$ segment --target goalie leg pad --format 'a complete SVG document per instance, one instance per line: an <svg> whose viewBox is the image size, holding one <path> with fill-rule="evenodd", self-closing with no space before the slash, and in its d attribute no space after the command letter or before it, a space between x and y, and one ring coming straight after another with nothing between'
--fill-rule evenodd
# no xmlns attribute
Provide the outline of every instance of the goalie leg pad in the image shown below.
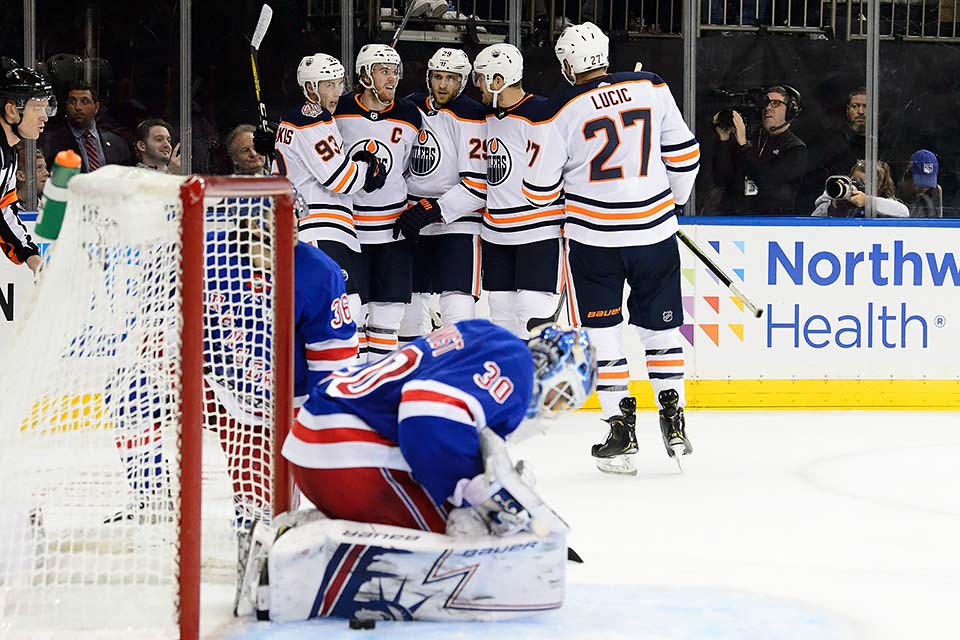
<svg viewBox="0 0 960 640"><path fill-rule="evenodd" d="M397 527L332 520L317 520L290 529L278 537L269 552L268 564L269 618L283 623L327 616L352 619L462 621L507 619L559 608L563 601L567 552L565 533L559 530L543 540L529 533L508 538L480 537L457 539L445 535Z"/></svg>

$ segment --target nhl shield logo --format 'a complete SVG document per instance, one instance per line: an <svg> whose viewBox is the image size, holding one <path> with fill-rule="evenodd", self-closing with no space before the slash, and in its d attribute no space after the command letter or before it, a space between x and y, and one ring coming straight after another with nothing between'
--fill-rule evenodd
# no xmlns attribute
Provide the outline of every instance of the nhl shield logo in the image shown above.
<svg viewBox="0 0 960 640"><path fill-rule="evenodd" d="M393 162L393 158L389 147L377 140L369 139L364 139L358 141L351 146L347 153L347 157L351 157L358 151L362 149L369 151L375 155L383 162L385 170L389 175Z"/></svg>
<svg viewBox="0 0 960 640"><path fill-rule="evenodd" d="M409 169L411 174L418 176L426 176L436 170L440 163L441 159L441 148L435 135L430 131L425 129L420 131L412 148L409 163Z"/></svg>
<svg viewBox="0 0 960 640"><path fill-rule="evenodd" d="M668 323L672 321L673 319L673 311L671 310L667 310L662 313L662 318L663 322L667 322Z"/></svg>
<svg viewBox="0 0 960 640"><path fill-rule="evenodd" d="M498 185L504 182L509 175L512 167L512 158L506 145L498 138L491 138L487 146L488 155L487 162L487 179L488 185Z"/></svg>

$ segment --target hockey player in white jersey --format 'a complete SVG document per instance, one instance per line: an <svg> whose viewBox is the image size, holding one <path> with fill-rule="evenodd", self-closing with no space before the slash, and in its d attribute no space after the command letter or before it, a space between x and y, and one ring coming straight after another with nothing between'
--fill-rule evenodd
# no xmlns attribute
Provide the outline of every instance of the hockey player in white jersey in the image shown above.
<svg viewBox="0 0 960 640"><path fill-rule="evenodd" d="M522 189L531 203L548 202L565 190L568 293L575 324L586 328L598 351L599 377L598 395L610 429L606 440L591 450L601 471L636 474L630 455L637 453L635 433L635 400L628 395L629 370L621 344L624 281L629 285L629 323L635 326L645 345L646 366L660 413L660 426L668 455L676 459L692 452L684 421L684 358L680 328L683 318L675 209L689 199L699 165L699 144L685 123L666 83L658 75L644 72L608 74L608 37L590 22L566 28L555 45L565 78L573 85L558 97L554 116L531 131L531 143L539 147L539 156L533 159Z"/></svg>
<svg viewBox="0 0 960 640"><path fill-rule="evenodd" d="M439 294L441 319L446 325L475 317L475 303L480 294L480 244L479 235L486 195L485 120L488 108L462 93L471 75L471 64L466 54L459 49L441 48L430 58L427 68L427 92L409 96L421 112L423 124L413 148L407 175L408 201L413 205L401 214L394 227L394 237L403 236L416 242L413 267L413 301L406 309L400 331L400 342L407 342L423 334L429 325L427 314L430 294Z"/></svg>
<svg viewBox="0 0 960 640"><path fill-rule="evenodd" d="M354 221L352 196L359 192L370 193L382 187L386 179L384 168L375 155L364 149L347 153L339 130L333 117L343 90L345 71L341 63L330 55L318 53L302 58L297 70L297 81L307 101L283 114L275 136L275 149L270 150L275 159L274 173L288 178L305 203L308 210L299 219L299 239L320 248L339 265L344 274L351 311L359 325L362 339L361 292L363 276L360 266L360 247Z"/></svg>
<svg viewBox="0 0 960 640"><path fill-rule="evenodd" d="M530 204L522 191L522 182L542 152L530 143L530 129L546 114L547 99L526 93L522 88L523 62L519 49L509 44L494 44L482 50L474 61L474 80L482 94L484 103L492 106L494 113L487 116L487 144L481 151L487 157L487 210L482 225L483 289L488 292L491 320L521 337L527 337L527 322L530 318L552 316L561 286L562 257L561 226L563 219L563 203L559 190L550 198L539 198L536 205Z"/></svg>
<svg viewBox="0 0 960 640"><path fill-rule="evenodd" d="M359 192L353 196L354 218L361 246L362 296L368 308L366 331L368 360L376 361L396 350L398 333L406 304L411 301L413 243L393 238L393 227L396 219L407 206L407 185L403 174L421 126L420 112L409 100L394 98L402 73L402 62L396 51L387 45L371 44L361 48L356 60L356 73L361 89L340 98L335 117L349 155L361 150L370 151L383 162L386 173L385 187L373 193Z"/></svg>

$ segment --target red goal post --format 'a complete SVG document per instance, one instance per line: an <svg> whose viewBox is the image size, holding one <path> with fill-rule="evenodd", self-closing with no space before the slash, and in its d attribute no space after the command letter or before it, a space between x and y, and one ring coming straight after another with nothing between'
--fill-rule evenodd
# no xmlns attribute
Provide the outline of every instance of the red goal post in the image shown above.
<svg viewBox="0 0 960 640"><path fill-rule="evenodd" d="M63 231L51 248L30 304L19 315L4 350L7 367L0 369L0 503L0 637L105 638L126 636L197 639L202 631L229 620L233 611L220 606L211 612L204 590L232 592L237 570L236 537L254 520L289 510L294 489L278 451L293 418L294 252L296 229L292 189L287 179L267 177L177 177L129 167L108 166L71 180Z"/></svg>

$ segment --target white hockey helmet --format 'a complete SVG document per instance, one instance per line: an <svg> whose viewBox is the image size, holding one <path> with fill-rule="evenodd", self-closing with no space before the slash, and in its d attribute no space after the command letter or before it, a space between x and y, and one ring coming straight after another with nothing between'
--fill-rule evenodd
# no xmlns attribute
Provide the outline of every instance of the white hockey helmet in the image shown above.
<svg viewBox="0 0 960 640"><path fill-rule="evenodd" d="M388 45L380 44L367 44L362 47L357 56L355 66L357 76L362 86L370 89L373 85L364 84L363 76L372 79L372 69L375 64L391 64L397 66L397 71L398 79L402 78L402 61L397 51Z"/></svg>
<svg viewBox="0 0 960 640"><path fill-rule="evenodd" d="M337 80L345 77L345 69L338 59L330 55L321 53L303 57L297 69L297 81L305 96L310 99L304 86L305 82L312 82L315 92L318 83L324 81Z"/></svg>
<svg viewBox="0 0 960 640"><path fill-rule="evenodd" d="M575 75L596 69L608 66L609 52L609 38L603 33L601 29L591 22L586 22L582 24L567 27L560 36L555 47L555 53L560 63L564 77L571 84L575 84ZM567 67L564 62L568 63L572 75L568 75Z"/></svg>
<svg viewBox="0 0 960 640"><path fill-rule="evenodd" d="M479 77L483 77L488 89L493 95L493 107L496 108L498 95L505 88L521 81L523 76L523 60L522 55L517 47L511 44L499 43L487 47L478 54L474 62L474 82L477 82ZM504 85L500 90L495 91L490 87L496 75L503 77Z"/></svg>
<svg viewBox="0 0 960 640"><path fill-rule="evenodd" d="M428 62L426 77L427 87L428 93L431 89L430 84L430 72L437 71L460 74L461 78L460 88L457 94L459 96L465 87L471 73L472 68L467 54L462 50L444 47L437 50Z"/></svg>

